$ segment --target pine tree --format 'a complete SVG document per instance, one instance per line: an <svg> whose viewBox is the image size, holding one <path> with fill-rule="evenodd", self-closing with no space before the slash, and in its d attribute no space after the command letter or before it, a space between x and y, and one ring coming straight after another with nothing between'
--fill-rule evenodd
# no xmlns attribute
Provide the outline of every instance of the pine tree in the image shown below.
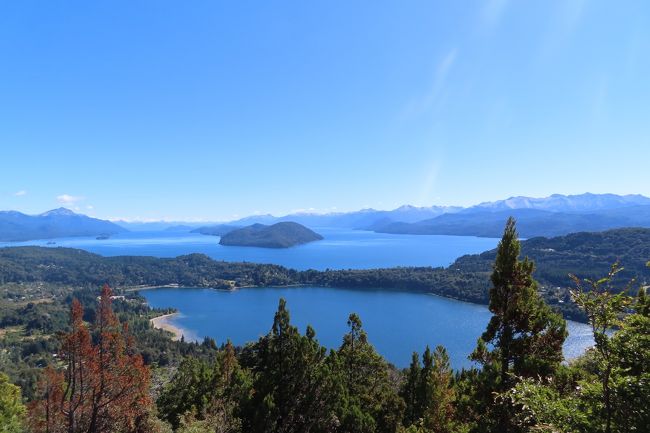
<svg viewBox="0 0 650 433"><path fill-rule="evenodd" d="M335 363L333 367L338 372L343 390L339 399L341 403L338 412L341 425L340 431L353 433L360 432L369 433L373 432L390 433L396 432L400 426L405 405L390 381L388 365L368 341L366 333L363 329L361 320L357 314L351 314L348 320L349 332L343 337L343 343L334 357Z"/></svg>
<svg viewBox="0 0 650 433"><path fill-rule="evenodd" d="M533 278L534 264L526 258L522 262L519 258L521 248L513 218L509 218L506 225L503 236L499 244L491 278L492 286L489 293L489 309L493 314L486 330L480 338L476 349L469 358L484 365L487 370L494 369L498 372L498 381L492 385L495 392L503 392L510 389L517 377L535 377L552 375L562 360L562 345L567 335L566 324L560 315L554 312L547 306L538 293L537 284ZM497 417L499 431L505 433L510 431L509 417L507 411L502 411Z"/></svg>
<svg viewBox="0 0 650 433"><path fill-rule="evenodd" d="M417 389L417 419L422 418L428 404L433 397L433 391L431 388L429 379L433 371L434 365L434 358L429 346L427 345L423 354L423 365Z"/></svg>
<svg viewBox="0 0 650 433"><path fill-rule="evenodd" d="M403 421L403 425L407 427L417 422L421 415L419 408L418 389L420 382L421 370L421 366L418 353L413 351L411 363L405 374L405 379L400 391L400 395L405 403L405 412Z"/></svg>
<svg viewBox="0 0 650 433"><path fill-rule="evenodd" d="M173 378L162 391L157 401L160 416L175 428L179 427L182 417L189 413L201 419L205 416L215 387L214 371L205 362L193 357L186 357L179 366Z"/></svg>
<svg viewBox="0 0 650 433"><path fill-rule="evenodd" d="M454 413L455 392L453 386L453 376L449 361L449 357L445 348L441 346L437 346L433 353L427 345L423 357L423 364L421 368L417 353L413 354L411 365L406 372L406 377L400 393L406 404L406 409L403 423L405 427L409 427L411 431L438 433L452 432L455 427L453 419Z"/></svg>
<svg viewBox="0 0 650 433"><path fill-rule="evenodd" d="M305 336L301 335L295 327L291 325L289 312L286 307L286 301L281 298L271 331L255 345L250 367L255 373L254 388L255 392L249 404L245 421L245 430L257 432L301 432L322 431L331 422L332 406L332 394L329 390L330 377L326 362L326 350L318 344L313 328L308 327Z"/></svg>
<svg viewBox="0 0 650 433"><path fill-rule="evenodd" d="M443 346L437 346L432 356L433 362L431 370L426 377L421 378L425 382L428 389L429 400L424 403L423 418L423 424L426 429L433 433L450 433L454 431L454 409L455 393L452 382L452 371L450 366L449 357L446 350Z"/></svg>

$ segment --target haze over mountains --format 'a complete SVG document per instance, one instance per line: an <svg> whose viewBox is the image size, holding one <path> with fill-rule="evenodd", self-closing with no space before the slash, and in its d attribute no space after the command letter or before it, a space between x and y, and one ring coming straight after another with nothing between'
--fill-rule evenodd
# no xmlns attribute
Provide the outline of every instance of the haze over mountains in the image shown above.
<svg viewBox="0 0 650 433"><path fill-rule="evenodd" d="M405 205L393 210L364 209L352 212L319 213L296 213L278 217L271 215L255 215L222 224L174 222L130 223L122 221L111 222L77 214L65 208L59 208L36 216L14 211L0 211L0 241L21 241L62 237L110 235L130 230L140 230L180 232L193 230L200 233L221 236L231 230L254 224L272 225L281 222L294 222L313 229L328 228L370 230L383 233L400 234L426 234L500 237L505 221L510 216L517 218L520 235L527 238L538 236L554 236L583 231L599 231L624 227L650 227L650 198L640 195L586 194L564 195L557 194L544 198L535 198L519 196L492 202L486 202L466 208L447 206L420 207Z"/></svg>

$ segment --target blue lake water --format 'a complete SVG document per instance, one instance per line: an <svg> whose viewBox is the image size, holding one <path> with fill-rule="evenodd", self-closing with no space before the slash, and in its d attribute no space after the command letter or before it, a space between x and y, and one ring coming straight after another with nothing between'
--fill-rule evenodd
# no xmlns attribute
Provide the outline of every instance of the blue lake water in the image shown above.
<svg viewBox="0 0 650 433"><path fill-rule="evenodd" d="M269 331L280 296L286 298L295 324L303 331L308 323L313 326L321 343L332 348L338 347L345 332L348 313L355 312L361 316L371 341L388 360L401 367L408 365L412 351L421 352L427 344L432 347L439 344L447 346L455 368L471 365L466 357L473 349L477 339L484 330L490 316L487 307L423 294L389 291L368 291L322 288L258 288L227 292L204 289L159 289L142 292L153 307L176 307L182 314L172 322L185 330L186 338L201 339L205 336L213 337L220 343L229 338L236 344L244 344ZM396 235L342 229L316 229L325 240L286 249L273 249L220 246L218 237L182 232L129 232L101 240L90 238L67 238L14 243L0 243L1 246L33 245L78 248L106 256L127 255L141 255L168 257L200 252L219 260L278 264L297 269L322 269L370 268L400 266L448 266L460 255L478 253L494 248L498 239L454 236ZM579 354L592 343L590 331L585 325L570 322L571 336L565 347L565 354L569 357Z"/></svg>
<svg viewBox="0 0 650 433"><path fill-rule="evenodd" d="M285 249L275 249L223 246L219 245L219 237L188 233L158 232L128 232L103 240L82 237L7 243L0 243L1 246L36 245L42 246L78 248L106 256L127 255L143 255L161 257L171 257L193 253L203 253L215 259L229 261L245 261L259 263L272 263L302 270L311 268L321 270L325 269L368 268L400 266L447 266L461 255L479 253L493 248L497 245L498 239L457 236L415 235L401 235L383 234L365 231L338 229L315 229L324 236L324 240Z"/></svg>
<svg viewBox="0 0 650 433"><path fill-rule="evenodd" d="M384 357L399 367L407 367L413 351L422 352L426 346L444 345L449 351L453 368L470 367L467 357L474 348L477 339L485 329L491 315L485 306L458 301L425 294L380 290L359 290L313 287L296 287L292 288L250 288L232 292L207 289L164 288L141 291L152 307L175 307L181 313L169 322L182 329L186 339L200 340L206 336L213 337L219 345L229 339L238 345L255 340L270 330L279 299L285 297L293 322L303 333L308 324L312 325L321 344L331 348L338 348L347 329L346 322L350 312L359 313L370 340ZM577 356L593 343L589 326L569 321L570 336L565 345L565 357L569 358Z"/></svg>

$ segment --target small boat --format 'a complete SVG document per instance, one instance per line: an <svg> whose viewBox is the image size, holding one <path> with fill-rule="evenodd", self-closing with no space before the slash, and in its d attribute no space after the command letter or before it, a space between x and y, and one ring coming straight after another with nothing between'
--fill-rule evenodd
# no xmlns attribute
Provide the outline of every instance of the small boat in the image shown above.
<svg viewBox="0 0 650 433"><path fill-rule="evenodd" d="M97 240L105 240L110 238L110 235L101 235L96 237Z"/></svg>

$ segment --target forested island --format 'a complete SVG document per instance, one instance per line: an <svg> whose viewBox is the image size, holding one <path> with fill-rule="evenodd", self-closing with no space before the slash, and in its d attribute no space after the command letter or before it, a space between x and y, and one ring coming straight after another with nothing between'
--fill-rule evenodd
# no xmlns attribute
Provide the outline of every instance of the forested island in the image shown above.
<svg viewBox="0 0 650 433"><path fill-rule="evenodd" d="M97 432L152 433L276 432L387 433L598 432L613 433L642 432L649 425L650 369L650 299L639 282L629 285L633 290L623 292L619 289L627 283L618 265L611 266L599 279L574 277L569 301L585 314L596 336L596 346L577 359L563 365L562 344L567 335L565 320L544 301L533 276L534 262L520 258L522 250L552 252L556 247L567 257L590 257L604 241L630 246L627 260L644 250L640 240L636 248L631 238L648 234L634 230L612 232L597 240L590 233L554 240L530 240L520 244L511 220L496 251L458 261L476 266L475 277L484 276L482 261L492 257L492 269L485 274L491 320L470 356L476 367L453 372L445 347L423 348L422 354L413 352L411 366L399 371L374 350L359 315L350 314L340 347L329 351L319 343L316 330L308 326L303 333L291 323L290 306L281 299L274 317L269 319L270 333L241 347L207 338L201 343L174 342L165 331L153 329L149 319L171 311L150 309L136 291L97 289L96 281L115 271L114 282L133 284L157 279L205 283L218 280L237 285L252 282L263 284L317 279L337 283L401 282L461 271L453 269L394 269L367 271L297 272L270 265L228 264L197 255L168 259L137 257L104 258L77 250L27 247L0 249L0 332L0 427L7 433Z"/></svg>
<svg viewBox="0 0 650 433"><path fill-rule="evenodd" d="M240 246L270 248L288 248L294 246L316 241L324 239L321 235L302 225L294 222L281 222L271 225L255 224L245 227L229 231L222 235L219 244L229 246Z"/></svg>

